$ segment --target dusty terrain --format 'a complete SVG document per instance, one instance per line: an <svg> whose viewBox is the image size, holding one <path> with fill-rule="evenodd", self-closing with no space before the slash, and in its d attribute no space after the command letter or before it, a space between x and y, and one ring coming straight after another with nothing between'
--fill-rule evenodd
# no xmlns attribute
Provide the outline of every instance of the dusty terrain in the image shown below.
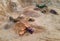
<svg viewBox="0 0 60 41"><path fill-rule="evenodd" d="M21 36L17 35L12 29L14 24L15 23L9 22L8 15L14 17L15 18L19 16L20 14L19 13L21 12L16 13L18 12L14 12L10 14L6 13L7 14L0 13L0 41L60 41L60 9L56 8L58 7L52 6L47 7L50 9L53 9L57 11L59 15L55 15L50 13L44 14L39 11L35 11L38 13L36 14L40 16L38 17L32 17L36 20L34 21L36 22L30 23L36 25L43 26L44 29L46 29L42 32L30 34L23 36ZM8 29L4 29L6 23L7 24L8 24L10 28ZM6 15L7 15L7 16L6 17Z"/></svg>

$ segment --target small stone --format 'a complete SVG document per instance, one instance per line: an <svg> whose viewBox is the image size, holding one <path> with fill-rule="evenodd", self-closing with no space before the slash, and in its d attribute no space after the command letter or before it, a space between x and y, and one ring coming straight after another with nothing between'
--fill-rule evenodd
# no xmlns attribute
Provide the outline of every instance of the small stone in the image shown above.
<svg viewBox="0 0 60 41"><path fill-rule="evenodd" d="M28 21L32 22L36 20L33 19L31 17Z"/></svg>
<svg viewBox="0 0 60 41"><path fill-rule="evenodd" d="M19 32L19 35L23 35L25 32L25 30L23 30Z"/></svg>
<svg viewBox="0 0 60 41"><path fill-rule="evenodd" d="M40 12L45 13L46 13L46 10L44 10Z"/></svg>
<svg viewBox="0 0 60 41"><path fill-rule="evenodd" d="M31 34L35 31L33 29L29 27L30 28L26 28L27 31Z"/></svg>
<svg viewBox="0 0 60 41"><path fill-rule="evenodd" d="M58 15L56 11L52 9L51 8L50 13L57 15Z"/></svg>
<svg viewBox="0 0 60 41"><path fill-rule="evenodd" d="M39 8L35 8L33 9L39 11L41 9Z"/></svg>
<svg viewBox="0 0 60 41"><path fill-rule="evenodd" d="M16 22L19 20L14 19L11 17L9 17L9 20L15 23Z"/></svg>

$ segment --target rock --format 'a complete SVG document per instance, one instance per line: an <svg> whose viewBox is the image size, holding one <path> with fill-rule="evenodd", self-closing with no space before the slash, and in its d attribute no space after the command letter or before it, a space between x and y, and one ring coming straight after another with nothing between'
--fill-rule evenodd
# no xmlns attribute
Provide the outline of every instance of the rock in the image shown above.
<svg viewBox="0 0 60 41"><path fill-rule="evenodd" d="M31 18L27 21L34 22L35 20Z"/></svg>
<svg viewBox="0 0 60 41"><path fill-rule="evenodd" d="M44 10L40 12L45 13L46 13L46 10Z"/></svg>
<svg viewBox="0 0 60 41"><path fill-rule="evenodd" d="M52 9L51 8L50 13L57 15L59 14L54 10Z"/></svg>
<svg viewBox="0 0 60 41"><path fill-rule="evenodd" d="M29 27L25 29L31 34L33 34L34 30L31 28Z"/></svg>
<svg viewBox="0 0 60 41"><path fill-rule="evenodd" d="M39 11L41 9L39 8L35 8L33 9Z"/></svg>
<svg viewBox="0 0 60 41"><path fill-rule="evenodd" d="M16 19L11 18L13 17L9 17L9 20L15 23L15 22L19 21Z"/></svg>
<svg viewBox="0 0 60 41"><path fill-rule="evenodd" d="M24 30L20 31L19 34L20 36L24 34L26 31Z"/></svg>

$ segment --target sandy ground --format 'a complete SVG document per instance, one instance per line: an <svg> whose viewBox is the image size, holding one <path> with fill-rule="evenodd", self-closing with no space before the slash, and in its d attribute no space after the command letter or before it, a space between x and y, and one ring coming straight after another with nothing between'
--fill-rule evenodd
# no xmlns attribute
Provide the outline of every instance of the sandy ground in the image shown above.
<svg viewBox="0 0 60 41"><path fill-rule="evenodd" d="M4 25L8 23L8 18L7 18L4 20L0 22L0 41L60 41L60 17L59 19L60 16L60 9L56 8L51 6L52 7L48 7L51 9L55 9L58 13L59 15L55 15L50 13L46 14L44 14L40 12L39 11L40 16L37 18L35 18L35 22L31 23L34 24L38 25L43 26L44 29L45 27L45 31L34 34L35 33L31 34L30 34L26 36L20 36L14 33L14 30L13 32L12 28L6 30L5 28L4 30ZM17 15L13 14L15 15L11 15L15 17ZM9 23L12 24L12 23L13 22ZM2 18L1 15L0 17Z"/></svg>

